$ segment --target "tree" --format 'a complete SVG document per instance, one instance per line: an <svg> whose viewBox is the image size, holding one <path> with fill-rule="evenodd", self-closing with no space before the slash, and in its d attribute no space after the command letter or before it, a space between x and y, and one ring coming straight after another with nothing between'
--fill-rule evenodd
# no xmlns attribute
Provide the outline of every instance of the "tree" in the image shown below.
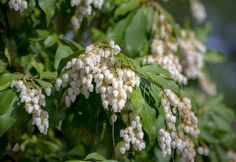
<svg viewBox="0 0 236 162"><path fill-rule="evenodd" d="M214 64L223 61L223 56L216 51L207 49L203 44L210 29L209 23L205 22L206 15L205 8L199 0L192 0L179 3L189 3L194 20L179 26L172 15L164 7L166 2L150 0L68 0L0 0L0 6L1 11L0 18L0 97L0 152L2 161L87 161L182 161L235 161L235 133L229 124L235 117L234 112L223 103L223 96L217 92L214 84L210 79L205 64Z"/></svg>

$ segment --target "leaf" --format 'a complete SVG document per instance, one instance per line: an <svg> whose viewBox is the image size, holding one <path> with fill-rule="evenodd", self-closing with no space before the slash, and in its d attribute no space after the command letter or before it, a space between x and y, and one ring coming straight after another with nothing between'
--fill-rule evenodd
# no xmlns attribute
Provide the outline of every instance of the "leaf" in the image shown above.
<svg viewBox="0 0 236 162"><path fill-rule="evenodd" d="M55 35L51 35L47 37L44 41L44 47L48 48L49 47L53 46L58 40L57 36Z"/></svg>
<svg viewBox="0 0 236 162"><path fill-rule="evenodd" d="M225 61L224 54L218 52L214 50L208 50L206 53L204 58L206 62L213 64L216 64L221 63Z"/></svg>
<svg viewBox="0 0 236 162"><path fill-rule="evenodd" d="M13 90L3 90L5 91L1 91L0 94L0 115L1 115L6 112L8 108L12 107L17 98L16 95Z"/></svg>
<svg viewBox="0 0 236 162"><path fill-rule="evenodd" d="M34 67L39 74L43 72L44 70L44 65L40 62L36 61L35 57L34 59L30 60L33 61L31 63L33 68Z"/></svg>
<svg viewBox="0 0 236 162"><path fill-rule="evenodd" d="M90 154L86 156L84 160L106 160L106 158L102 155L98 153L90 153Z"/></svg>
<svg viewBox="0 0 236 162"><path fill-rule="evenodd" d="M142 50L145 46L145 42L147 42L146 33L146 28L147 22L146 18L144 14L144 10L145 9L141 8L137 10L135 14L127 28L125 32L125 42L127 50L132 56L136 56L134 55L143 51Z"/></svg>
<svg viewBox="0 0 236 162"><path fill-rule="evenodd" d="M123 42L124 44L124 41L125 31L127 27L132 19L133 15L134 15L133 12L129 14L126 18L122 19L114 25L108 29L108 36L106 36L110 39L114 40L117 44L122 45Z"/></svg>
<svg viewBox="0 0 236 162"><path fill-rule="evenodd" d="M139 70L140 67L137 61L132 59L128 57L123 54L119 54L115 57L118 59L122 62L122 64L127 66L135 70Z"/></svg>
<svg viewBox="0 0 236 162"><path fill-rule="evenodd" d="M128 13L129 12L134 10L141 4L142 0L130 0L126 2L121 4L122 5L119 5L115 12L115 16L114 14L115 17L122 16Z"/></svg>
<svg viewBox="0 0 236 162"><path fill-rule="evenodd" d="M131 95L131 101L134 107L134 110L135 114L140 116L141 118L144 130L147 132L149 138L150 144L151 145L153 145L155 141L157 132L156 125L156 113L155 109L151 108L146 102L142 95L140 88L135 88L137 89L134 89Z"/></svg>
<svg viewBox="0 0 236 162"><path fill-rule="evenodd" d="M164 74L166 76L170 77L170 73L165 69L160 66L161 65L155 64L151 64L153 65L147 65L142 67L142 70L146 72L148 72L154 74Z"/></svg>
<svg viewBox="0 0 236 162"><path fill-rule="evenodd" d="M56 5L56 0L39 0L38 3L40 7L44 12L46 16L47 25L49 25L49 23L54 14Z"/></svg>
<svg viewBox="0 0 236 162"><path fill-rule="evenodd" d="M196 35L198 38L199 39L204 42L205 41L206 41L208 37L210 32L211 32L212 27L211 23L208 22L203 25L201 25L201 27L196 30Z"/></svg>
<svg viewBox="0 0 236 162"><path fill-rule="evenodd" d="M56 51L54 65L55 69L57 69L59 65L59 64L62 59L67 57L73 53L72 49L69 47L60 43Z"/></svg>
<svg viewBox="0 0 236 162"><path fill-rule="evenodd" d="M53 85L51 83L40 79L36 79L37 82L42 88L47 89L45 88L50 87Z"/></svg>
<svg viewBox="0 0 236 162"><path fill-rule="evenodd" d="M166 89L170 89L176 92L176 93L180 93L180 90L178 85L172 80L166 79L159 75L156 75L149 72L145 72L146 76L154 82L158 84L164 88Z"/></svg>
<svg viewBox="0 0 236 162"><path fill-rule="evenodd" d="M47 30L43 30L37 29L39 30L36 30L38 37L34 38L29 38L29 40L34 41L40 41L46 39L50 34L51 33Z"/></svg>
<svg viewBox="0 0 236 162"><path fill-rule="evenodd" d="M53 80L57 79L57 75L58 76L56 71L53 72L47 71L44 72L40 74L40 79L44 79Z"/></svg>
<svg viewBox="0 0 236 162"><path fill-rule="evenodd" d="M6 74L2 74L0 77L0 91L1 91L9 87L11 82L12 81L18 79L20 76L16 74L8 73L4 73Z"/></svg>
<svg viewBox="0 0 236 162"><path fill-rule="evenodd" d="M8 64L1 60L3 59L0 59L0 60L0 74L4 72L7 68Z"/></svg>
<svg viewBox="0 0 236 162"><path fill-rule="evenodd" d="M64 67L65 65L66 67L66 63L71 60L71 59L79 56L84 50L83 51L79 51L75 52L72 54L62 59L61 60L57 69L58 74L60 74Z"/></svg>
<svg viewBox="0 0 236 162"><path fill-rule="evenodd" d="M13 106L13 104L9 104L6 112L0 116L0 137L10 128L11 128L16 121L16 117L15 119L13 112L15 108L15 106ZM12 100L15 100L15 98L12 98ZM9 101L9 103L13 102L11 101ZM12 91L10 90L5 90L8 91Z"/></svg>

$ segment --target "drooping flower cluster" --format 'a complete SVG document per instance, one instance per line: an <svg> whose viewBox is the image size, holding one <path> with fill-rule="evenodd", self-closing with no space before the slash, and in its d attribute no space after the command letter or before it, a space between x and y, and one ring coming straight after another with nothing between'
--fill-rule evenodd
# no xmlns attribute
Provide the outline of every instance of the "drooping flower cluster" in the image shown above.
<svg viewBox="0 0 236 162"><path fill-rule="evenodd" d="M113 113L120 112L124 108L129 95L132 91L133 87L139 86L140 81L138 76L130 69L126 68L122 68L120 62L114 56L120 52L120 47L113 42L115 41L110 41L110 47L104 48L98 45L91 45L87 47L85 53L76 58L74 58L70 61L68 61L66 67L66 71L56 82L56 87L58 90L63 87L67 87L67 95L65 98L65 103L68 108L71 104L71 103L75 102L76 98L79 94L83 94L87 99L92 91L95 89L97 93L100 93L102 101L103 106L106 110L110 104Z"/></svg>
<svg viewBox="0 0 236 162"><path fill-rule="evenodd" d="M178 40L179 47L180 49L180 53L183 57L184 58L182 62L182 63L185 68L184 67L184 72L187 77L191 79L195 79L199 77L199 76L202 72L202 69L204 65L204 53L206 52L206 48L205 47L196 37L194 33L194 32L183 30L181 30L181 36Z"/></svg>
<svg viewBox="0 0 236 162"><path fill-rule="evenodd" d="M25 0L9 0L9 2L8 3L10 8L15 10L16 11L22 11L26 9L28 5L27 1Z"/></svg>
<svg viewBox="0 0 236 162"><path fill-rule="evenodd" d="M193 17L195 18L197 22L202 23L207 17L206 11L204 6L201 2L200 0L190 0L190 4Z"/></svg>
<svg viewBox="0 0 236 162"><path fill-rule="evenodd" d="M175 149L186 159L187 159L193 162L196 155L196 153L193 142L189 135L196 137L198 136L200 132L198 126L197 127L198 121L196 115L191 110L191 104L190 100L186 97L185 97L181 100L174 92L168 89L164 89L164 93L166 97L162 98L161 103L162 107L163 107L167 128L166 130L162 129L159 130L160 137L158 138L160 146L162 150L164 156L172 154L171 153L171 149ZM179 115L180 113L180 121L178 126L176 129L176 117L177 111Z"/></svg>
<svg viewBox="0 0 236 162"><path fill-rule="evenodd" d="M99 9L101 9L104 2L104 0L71 0L71 5L72 7L76 7L76 12L75 14L72 18L72 22L73 26L75 29L79 29L84 17L90 16L91 15L93 11L93 7Z"/></svg>
<svg viewBox="0 0 236 162"><path fill-rule="evenodd" d="M132 120L131 122L131 126L129 126L126 128L121 130L120 133L120 137L124 138L121 144L120 150L121 154L125 154L125 152L129 150L131 146L130 147L131 143L136 151L140 151L144 149L145 149L145 142L143 141L144 133L142 129L142 125L140 121L140 117L139 116L135 116Z"/></svg>
<svg viewBox="0 0 236 162"><path fill-rule="evenodd" d="M42 92L42 90L38 87L29 88L27 84L27 82L25 82L22 80L16 80L11 83L11 88L15 87L20 94L20 102L23 103L26 111L27 112L33 116L32 123L32 124L37 126L37 127L41 134L42 133L46 134L49 127L49 123L48 119L49 117L48 112L43 110L43 109L41 108L46 106L45 96Z"/></svg>
<svg viewBox="0 0 236 162"><path fill-rule="evenodd" d="M159 144L161 149L162 149L163 156L165 157L167 155L171 155L172 150L171 147L171 140L172 142L171 136L169 132L164 130L162 127L159 131L159 136L160 134L158 141L159 139Z"/></svg>
<svg viewBox="0 0 236 162"><path fill-rule="evenodd" d="M143 58L143 65L148 64L158 63L160 65L165 69L169 71L171 75L174 80L181 84L185 84L187 83L187 79L182 73L182 67L180 63L179 58L173 54L177 53L178 47L178 42L175 40L169 37L171 32L173 32L172 26L167 22L166 21L165 16L161 14L159 18L160 19L159 23L160 29L159 34L156 35L152 42L151 47L152 55Z"/></svg>
<svg viewBox="0 0 236 162"><path fill-rule="evenodd" d="M206 146L201 146L197 148L198 153L201 155L208 156L210 151L208 147Z"/></svg>

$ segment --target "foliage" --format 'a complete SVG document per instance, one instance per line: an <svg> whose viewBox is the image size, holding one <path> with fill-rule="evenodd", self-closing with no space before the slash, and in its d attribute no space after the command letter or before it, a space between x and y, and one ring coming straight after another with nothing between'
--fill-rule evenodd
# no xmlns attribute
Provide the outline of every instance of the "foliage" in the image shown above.
<svg viewBox="0 0 236 162"><path fill-rule="evenodd" d="M186 71L190 66L182 46L178 45L174 51L169 47L172 59L176 57L183 68L181 72L188 81L187 85L177 79L172 70L157 60L163 55L155 55L152 45L154 41L160 37L164 44L175 42L177 44L188 35L183 32L192 32L193 25L180 27L175 21L171 14L161 6L162 2L151 0L106 0L101 8L94 3L91 7L91 14L81 14L84 18L76 17L82 8L72 6L72 1L60 0L27 0L27 8L17 11L9 7L8 1L0 0L0 119L0 161L65 161L69 162L90 161L102 161L106 162L125 161L179 161L186 160L191 161L184 153L176 148L172 150L171 155L166 156L161 147L160 130L164 129L173 132L169 127L163 102L163 98L170 103L171 113L176 116L175 126L181 137L189 139L193 142L196 155L194 159L198 161L228 161L233 160L228 156L228 152L236 150L236 136L231 126L231 122L235 117L234 112L223 103L223 95L215 93L214 87L207 76L207 69L202 66L196 66L197 76L189 77ZM74 58L82 60L92 53L85 46L95 41L94 48L110 50L109 40L113 40L119 45L122 53L114 54L115 63L109 60L103 63L112 68L116 73L116 69L131 70L140 80L139 86L135 85L128 94L126 106L119 112L114 111L112 105L104 106L102 96L92 91L88 97L82 93L77 95L74 102L67 106L66 101L69 87L65 86L60 89L57 88L58 79L63 77L70 69L67 64ZM40 90L45 97L45 106L40 107L43 111L47 111L49 115L49 127L46 134L42 134L36 121L35 112L29 112L17 86L11 84L20 80L28 86ZM130 126L133 116L140 116L146 148L138 151L134 146L124 154L120 151L123 142L119 131ZM198 28L192 44L196 44L197 58L199 53L205 53L202 60L209 64L221 63L225 59L218 51L210 50L205 51L198 39L204 40L210 28L209 24L204 22ZM176 98L180 104L184 104L184 98L191 98L191 108L185 111L195 114L199 121L192 134L187 134L181 124L185 123L184 113L167 93L168 89ZM207 154L201 153L198 148L204 148L209 150ZM151 58L155 61L143 63L147 59ZM165 29L167 36L160 36ZM187 36L186 41L193 41ZM97 83L93 80L94 88ZM32 120L29 114L33 114ZM113 120L114 114L117 120ZM74 22L78 19L79 23Z"/></svg>

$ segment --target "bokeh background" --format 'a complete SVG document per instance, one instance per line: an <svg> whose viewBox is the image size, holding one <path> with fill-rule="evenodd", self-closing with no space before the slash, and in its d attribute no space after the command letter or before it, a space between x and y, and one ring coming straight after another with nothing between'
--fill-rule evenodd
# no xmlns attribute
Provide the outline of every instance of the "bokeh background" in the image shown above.
<svg viewBox="0 0 236 162"><path fill-rule="evenodd" d="M208 38L205 43L207 47L211 49L215 49L220 52L224 53L226 60L225 62L217 65L212 65L208 66L211 76L217 85L218 93L224 93L225 98L224 99L228 106L229 106L236 111L236 0L202 0L202 2L205 6L207 14L208 15L207 19L210 23L212 28ZM178 1L174 0L170 0L170 1L163 3L174 16L178 21L178 23L182 24L186 22L187 16L192 15L189 6L189 0L180 0ZM192 21L193 24L199 25Z"/></svg>

